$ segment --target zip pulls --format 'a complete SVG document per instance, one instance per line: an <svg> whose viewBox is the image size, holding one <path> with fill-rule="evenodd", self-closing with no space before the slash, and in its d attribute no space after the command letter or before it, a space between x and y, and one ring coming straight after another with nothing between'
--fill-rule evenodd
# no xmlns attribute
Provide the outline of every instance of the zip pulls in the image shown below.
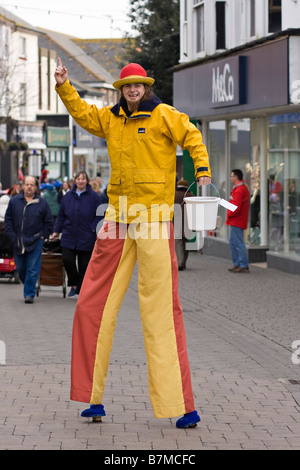
<svg viewBox="0 0 300 470"><path fill-rule="evenodd" d="M25 250L25 248L23 242L23 235L24 219L26 210L29 205L39 203L39 199L37 198L35 198L28 202L27 202L23 209L23 214L21 228L21 238L22 254L24 254Z"/></svg>
<svg viewBox="0 0 300 470"><path fill-rule="evenodd" d="M137 115L132 115L127 118L129 119L133 119L146 118L150 118L151 116L151 114L139 114Z"/></svg>
<svg viewBox="0 0 300 470"><path fill-rule="evenodd" d="M136 114L138 115L125 116L125 119L124 124L128 123L127 122L127 120L135 120L139 119L150 118L151 116L151 114Z"/></svg>

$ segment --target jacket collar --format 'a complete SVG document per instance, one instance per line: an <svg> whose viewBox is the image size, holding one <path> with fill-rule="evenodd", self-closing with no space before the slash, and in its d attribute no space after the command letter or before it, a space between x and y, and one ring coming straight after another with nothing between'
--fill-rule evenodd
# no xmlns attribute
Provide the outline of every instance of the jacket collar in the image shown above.
<svg viewBox="0 0 300 470"><path fill-rule="evenodd" d="M240 182L236 184L233 189L235 189L245 184L243 180L240 180L242 181L238 181Z"/></svg>
<svg viewBox="0 0 300 470"><path fill-rule="evenodd" d="M142 102L139 106L137 112L152 112L162 101L154 94L152 99ZM126 114L126 109L124 109L126 106L126 100L123 99L125 98L121 98L119 102L114 106L111 108L111 112L115 115L118 116ZM125 100L125 105L124 103Z"/></svg>
<svg viewBox="0 0 300 470"><path fill-rule="evenodd" d="M88 183L86 187L85 191L83 191L83 193L87 192L91 192L91 185ZM77 187L75 183L74 183L71 189L72 194L73 193L76 193Z"/></svg>
<svg viewBox="0 0 300 470"><path fill-rule="evenodd" d="M17 196L20 198L18 199L23 199L27 204L27 202L25 198L24 191L22 191L19 195L13 197L16 198ZM39 202L40 196L39 197L38 193L35 193L31 202L33 201L35 202Z"/></svg>

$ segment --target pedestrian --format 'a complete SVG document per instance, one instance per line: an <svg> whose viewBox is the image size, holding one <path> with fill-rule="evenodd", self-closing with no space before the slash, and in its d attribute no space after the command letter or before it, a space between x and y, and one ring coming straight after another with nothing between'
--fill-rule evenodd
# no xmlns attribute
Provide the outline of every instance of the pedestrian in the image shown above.
<svg viewBox="0 0 300 470"><path fill-rule="evenodd" d="M75 177L75 183L70 191L67 192L61 200L58 215L55 222L52 238L56 240L61 232L61 239L60 243L62 252L63 263L67 274L68 284L71 288L67 297L73 297L79 293L82 283L91 255L96 239L96 228L102 217L96 215L98 207L103 203L100 195L93 191L89 183L89 177L85 171L79 171Z"/></svg>
<svg viewBox="0 0 300 470"><path fill-rule="evenodd" d="M91 180L91 186L93 190L94 191L98 194L100 194L101 193L99 183L97 181L93 180L92 182Z"/></svg>
<svg viewBox="0 0 300 470"><path fill-rule="evenodd" d="M189 190L188 192L189 185L187 181L181 178L177 183L176 187L175 196L175 204L178 204L181 208L182 217L181 220L180 232L177 237L175 232L175 248L178 264L178 270L182 271L186 269L186 263L188 258L189 252L187 249L188 238L186 236L186 230L187 226L186 221L184 206L184 197L188 197L195 196Z"/></svg>
<svg viewBox="0 0 300 470"><path fill-rule="evenodd" d="M249 267L247 251L244 240L244 230L247 229L248 221L250 198L249 191L243 179L243 172L239 169L234 169L231 173L231 182L233 186L230 197L230 202L238 207L234 212L228 210L226 224L230 226L230 233L229 242L233 264L229 271L235 273L244 273L249 272Z"/></svg>
<svg viewBox="0 0 300 470"><path fill-rule="evenodd" d="M40 181L39 179L40 184L47 184L48 180L48 176L49 172L47 169L43 169L41 174Z"/></svg>
<svg viewBox="0 0 300 470"><path fill-rule="evenodd" d="M19 183L15 183L7 192L7 194L11 197L15 196L16 195L21 193L22 191L22 185Z"/></svg>
<svg viewBox="0 0 300 470"><path fill-rule="evenodd" d="M53 224L53 218L48 203L37 193L38 189L38 182L36 178L32 176L26 176L24 180L23 192L11 198L8 205L5 216L5 229L12 242L14 249L14 255L16 266L20 279L24 285L24 293L25 303L32 304L36 293L36 284L38 280L41 266L42 248L45 239L50 235Z"/></svg>
<svg viewBox="0 0 300 470"><path fill-rule="evenodd" d="M0 222L2 222L4 223L5 214L10 200L10 198L8 195L4 194L5 195L0 195Z"/></svg>
<svg viewBox="0 0 300 470"><path fill-rule="evenodd" d="M121 91L120 101L114 106L98 108L83 101L68 79L68 71L60 61L55 73L57 92L75 121L89 132L106 139L111 165L111 173L107 191L109 202L104 223L99 233L78 300L74 318L72 348L71 400L90 403L90 407L82 412L82 416L98 418L105 415L102 399L105 385L117 314L128 286L137 260L139 269L138 287L141 315L148 366L149 390L155 418L173 417L184 414L176 423L178 428L195 426L200 419L194 404L182 311L178 293L178 273L172 224L175 189L177 144L189 151L195 165L195 174L199 185L210 184L211 178L208 155L200 132L190 121L188 116L165 104L154 94L151 87L154 81L139 64L129 64L121 70L120 78L113 83L114 88Z"/></svg>
<svg viewBox="0 0 300 470"><path fill-rule="evenodd" d="M42 196L47 202L50 208L53 218L54 223L57 217L60 206L58 200L58 193L56 187L54 183L47 183L40 189L43 189Z"/></svg>
<svg viewBox="0 0 300 470"><path fill-rule="evenodd" d="M63 197L70 189L71 186L68 180L64 180L61 186L58 191L58 193L57 200L59 204L60 204Z"/></svg>

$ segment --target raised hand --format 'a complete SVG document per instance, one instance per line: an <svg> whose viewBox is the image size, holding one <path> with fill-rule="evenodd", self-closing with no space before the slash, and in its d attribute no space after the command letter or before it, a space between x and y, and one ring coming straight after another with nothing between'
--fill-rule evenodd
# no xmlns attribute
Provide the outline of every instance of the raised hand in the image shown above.
<svg viewBox="0 0 300 470"><path fill-rule="evenodd" d="M58 65L55 71L54 77L59 87L61 85L67 80L68 76L68 72L66 67L64 66L63 65L61 60L59 56L58 59Z"/></svg>

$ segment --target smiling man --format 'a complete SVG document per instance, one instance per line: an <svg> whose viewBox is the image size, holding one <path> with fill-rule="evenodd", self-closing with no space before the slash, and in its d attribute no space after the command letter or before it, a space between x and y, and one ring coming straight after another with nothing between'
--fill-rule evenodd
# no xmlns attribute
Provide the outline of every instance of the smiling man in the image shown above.
<svg viewBox="0 0 300 470"><path fill-rule="evenodd" d="M120 100L115 106L100 109L83 101L68 79L68 72L60 60L55 75L57 83L56 90L69 112L77 123L91 133L106 139L111 165L111 173L108 188L109 205L82 286L75 313L73 331L71 399L90 403L91 407L83 411L82 416L100 419L105 413L102 402L117 315L131 278L137 259L139 268L138 286L141 316L148 366L149 390L155 418L167 418L185 414L175 423L178 428L195 427L200 420L194 404L182 311L178 293L178 276L172 220L173 215L170 209L174 204L176 171L176 151L178 145L189 151L194 163L195 177L200 185L207 185L212 181L208 155L200 132L190 121L187 116L161 101L152 91L153 80L139 64L131 63L124 67L113 86L122 92ZM140 208L139 222L142 230L134 230L136 212L133 207ZM161 234L167 231L170 237L151 237L151 232ZM139 231L147 232L149 237L135 236ZM161 206L169 210L160 211ZM126 204L120 204L126 197Z"/></svg>

